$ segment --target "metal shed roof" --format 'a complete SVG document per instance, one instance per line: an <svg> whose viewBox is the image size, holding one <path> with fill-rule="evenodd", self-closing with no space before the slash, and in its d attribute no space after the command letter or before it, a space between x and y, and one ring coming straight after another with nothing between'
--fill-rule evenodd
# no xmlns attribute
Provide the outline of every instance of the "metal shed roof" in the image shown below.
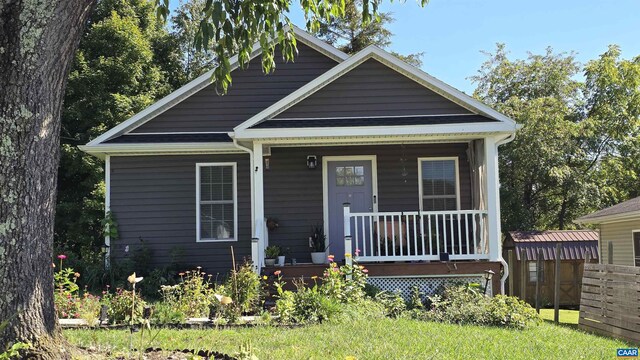
<svg viewBox="0 0 640 360"><path fill-rule="evenodd" d="M591 259L598 259L598 240L599 236L598 232L590 230L552 230L550 231L519 231L509 232L509 236L514 244L517 260L521 260L521 251L524 250L526 255L527 260L537 260L538 251L542 250L543 260L555 260L555 248L558 243L562 244L560 260L584 260L587 252L590 253Z"/></svg>

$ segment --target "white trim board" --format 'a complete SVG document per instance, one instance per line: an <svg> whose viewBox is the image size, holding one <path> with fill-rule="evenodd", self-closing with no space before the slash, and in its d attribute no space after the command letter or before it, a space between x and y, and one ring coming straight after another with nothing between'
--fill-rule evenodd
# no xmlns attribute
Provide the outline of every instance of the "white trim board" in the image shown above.
<svg viewBox="0 0 640 360"><path fill-rule="evenodd" d="M324 231L328 240L329 232L329 205L328 182L329 178L328 167L328 162L341 161L371 161L372 183L372 196L375 197L376 201L372 201L373 207L373 212L378 212L378 205L379 201L378 190L377 159L377 155L350 155L346 156L322 156L322 175L323 197L323 215Z"/></svg>
<svg viewBox="0 0 640 360"><path fill-rule="evenodd" d="M636 233L640 233L640 229L636 229L638 230L631 230L631 239L632 245L633 259L633 266L640 266L637 262L636 257L637 259L638 254L636 254L635 247L635 235Z"/></svg>
<svg viewBox="0 0 640 360"><path fill-rule="evenodd" d="M86 145L91 146L97 145L111 138L133 130L159 115L187 98L196 92L201 90L211 84L211 79L214 69L212 69L203 74L145 109L91 141ZM306 45L338 62L348 59L348 55L316 38L302 29L294 26L293 30L296 37L296 41L300 41ZM250 60L262 53L259 42L253 45ZM231 67L231 71L236 70L239 66L238 54L230 59Z"/></svg>
<svg viewBox="0 0 640 360"><path fill-rule="evenodd" d="M374 46L369 46L336 66L261 112L234 128L236 134L249 128L265 120L272 118L308 97L369 59L374 59L410 78L431 90L439 94L463 107L468 109L475 113L483 115L509 125L512 131L516 131L518 127L515 121L496 111L486 105L437 79L415 67L405 63L392 54Z"/></svg>
<svg viewBox="0 0 640 360"><path fill-rule="evenodd" d="M238 241L238 210L237 187L237 162L213 162L211 163L196 163L196 176L195 180L196 190L196 243L211 242L233 242ZM233 184L233 195L234 217L234 229L233 238L223 239L202 239L200 230L201 230L200 214L201 210L200 185L200 171L201 167L209 167L212 166L232 166Z"/></svg>

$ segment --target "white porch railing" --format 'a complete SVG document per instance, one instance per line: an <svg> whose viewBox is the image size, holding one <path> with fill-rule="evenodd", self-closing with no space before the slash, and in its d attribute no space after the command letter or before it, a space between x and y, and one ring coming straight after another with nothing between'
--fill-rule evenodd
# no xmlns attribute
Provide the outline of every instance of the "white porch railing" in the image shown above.
<svg viewBox="0 0 640 360"><path fill-rule="evenodd" d="M351 213L349 207L345 203L345 250L354 254L358 251L358 257L360 262L381 261L426 261L441 260L441 254L448 254L450 260L472 260L489 259L489 250L486 231L487 211L481 210L466 210L427 212L423 211Z"/></svg>

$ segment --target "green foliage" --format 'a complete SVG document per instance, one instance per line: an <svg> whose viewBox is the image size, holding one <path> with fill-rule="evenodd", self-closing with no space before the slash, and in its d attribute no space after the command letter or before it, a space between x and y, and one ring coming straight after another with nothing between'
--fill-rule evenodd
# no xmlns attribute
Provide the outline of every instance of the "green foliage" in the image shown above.
<svg viewBox="0 0 640 360"><path fill-rule="evenodd" d="M54 273L54 284L55 288L54 295L54 301L56 312L56 316L59 318L79 318L80 301L78 295L79 288L76 282L80 275L71 268L64 268Z"/></svg>
<svg viewBox="0 0 640 360"><path fill-rule="evenodd" d="M28 343L20 342L16 342L6 349L4 352L0 353L0 360L5 360L16 359L21 358L21 351L31 349L32 346Z"/></svg>
<svg viewBox="0 0 640 360"><path fill-rule="evenodd" d="M281 253L281 250L279 246L275 245L269 245L265 250L265 257L268 258L274 258L278 257Z"/></svg>
<svg viewBox="0 0 640 360"><path fill-rule="evenodd" d="M208 317L210 305L214 300L215 293L211 283L211 275L203 272L199 267L195 269L179 274L181 279L177 285L169 286L161 286L161 291L163 302L169 305L175 310L187 317Z"/></svg>
<svg viewBox="0 0 640 360"><path fill-rule="evenodd" d="M326 242L326 236L324 232L324 226L321 224L317 224L312 226L311 235L309 239L309 245L313 252L325 252L329 246Z"/></svg>
<svg viewBox="0 0 640 360"><path fill-rule="evenodd" d="M407 308L406 304L400 293L396 292L383 291L375 294L374 300L381 304L384 308L386 316L394 318L400 317Z"/></svg>
<svg viewBox="0 0 640 360"><path fill-rule="evenodd" d="M365 288L367 276L367 271L364 266L358 264L354 258L351 265L347 265L339 266L331 260L329 268L324 271L322 282L321 291L328 296L342 303L357 303L365 297Z"/></svg>
<svg viewBox="0 0 640 360"><path fill-rule="evenodd" d="M108 305L108 315L109 321L113 324L129 324L138 323L142 318L143 311L146 304L138 292L127 291L121 288L117 288L114 293L106 292L102 300L103 304Z"/></svg>
<svg viewBox="0 0 640 360"><path fill-rule="evenodd" d="M235 308L236 312L240 315L244 313L257 312L260 301L262 286L259 275L254 272L251 262L244 262L237 270L233 269L224 286L226 290L225 294L234 300L230 307Z"/></svg>
<svg viewBox="0 0 640 360"><path fill-rule="evenodd" d="M374 45L383 48L387 48L391 43L391 38L393 34L387 27L395 21L390 12L379 12L374 21L367 22L363 22L363 17L362 8L364 4L362 0L346 0L344 15L340 16L332 16L327 20L321 20L320 25L315 34L319 38L336 47L340 50L348 54L354 54L370 45ZM408 63L418 67L422 65L421 57L423 53L412 54L405 56L396 53L392 53L397 57Z"/></svg>
<svg viewBox="0 0 640 360"><path fill-rule="evenodd" d="M185 81L189 81L206 72L215 66L215 57L212 52L197 51L194 45L196 36L200 23L204 17L205 0L191 0L187 1L181 1L177 9L174 10L171 20L172 28L171 36L175 39L180 49L182 67ZM213 45L212 40L209 46Z"/></svg>
<svg viewBox="0 0 640 360"><path fill-rule="evenodd" d="M411 287L410 292L409 300L407 303L407 309L411 310L416 309L423 309L424 307L424 293L421 292L418 286L415 285Z"/></svg>
<svg viewBox="0 0 640 360"><path fill-rule="evenodd" d="M184 323L187 319L186 315L181 309L174 306L174 302L170 301L161 301L153 304L153 312L151 321L156 324L177 324Z"/></svg>
<svg viewBox="0 0 640 360"><path fill-rule="evenodd" d="M431 309L424 314L425 318L431 320L459 324L466 324L502 326L522 329L541 322L535 310L531 306L515 297L500 295L493 297L487 297L475 287L463 285L446 287L443 294L430 297L431 303Z"/></svg>
<svg viewBox="0 0 640 360"><path fill-rule="evenodd" d="M321 290L317 284L311 287L307 287L305 283L301 281L295 281L296 292L286 291L282 292L279 299L276 302L276 311L282 322L293 323L316 323L328 320L341 311L341 306L337 299L325 295Z"/></svg>
<svg viewBox="0 0 640 360"><path fill-rule="evenodd" d="M623 60L617 47L612 47L598 58L583 66L576 61L573 54L555 53L550 48L542 55L529 54L527 60L510 60L503 44L494 52L473 79L477 84L474 96L514 119L523 126L514 141L501 147L500 166L503 230L530 229L560 229L574 227L572 220L592 211L639 195L640 162L636 156L640 151L640 59ZM585 73L585 81L578 80L578 74Z"/></svg>
<svg viewBox="0 0 640 360"><path fill-rule="evenodd" d="M103 241L104 196L105 192L103 165L102 161L81 151L77 147L140 111L181 84L181 78L180 49L161 22L157 20L153 3L146 0L104 0L97 3L81 41L68 76L61 122L61 153L55 226L55 242L57 247L75 255L80 262L93 263ZM110 228L112 240L116 239L115 228ZM84 274L88 274L85 268L73 264Z"/></svg>

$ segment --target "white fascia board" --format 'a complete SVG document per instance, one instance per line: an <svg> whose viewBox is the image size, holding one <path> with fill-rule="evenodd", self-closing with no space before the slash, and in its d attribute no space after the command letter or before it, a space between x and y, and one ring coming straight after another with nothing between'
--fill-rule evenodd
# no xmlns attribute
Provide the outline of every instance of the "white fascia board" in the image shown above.
<svg viewBox="0 0 640 360"><path fill-rule="evenodd" d="M317 128L288 128L236 130L233 135L237 140L246 139L256 139L299 138L324 137L375 136L431 135L456 134L461 134L470 133L474 134L489 133L512 133L515 131L513 125L500 122L495 122L491 123L471 123L436 125L420 125L356 127L343 127L337 128L333 127Z"/></svg>
<svg viewBox="0 0 640 360"><path fill-rule="evenodd" d="M463 107L509 125L514 132L519 128L514 120L494 110L488 106L437 79L415 67L404 62L388 52L374 46L369 46L287 96L234 128L234 132L245 130L265 120L272 118L301 101L369 59L373 58L419 83L429 89L439 94Z"/></svg>
<svg viewBox="0 0 640 360"><path fill-rule="evenodd" d="M347 54L319 39L302 29L294 25L293 27L296 37L296 41L301 40L303 43L317 51L331 58L339 63L349 58Z"/></svg>
<svg viewBox="0 0 640 360"><path fill-rule="evenodd" d="M146 154L150 155L157 154L168 154L204 152L238 153L243 152L231 143L164 143L142 144L104 144L79 146L79 149L92 155L102 158L106 155L137 154Z"/></svg>
<svg viewBox="0 0 640 360"><path fill-rule="evenodd" d="M202 89L211 84L211 79L214 69L212 69L186 84L170 94L113 128L91 141L87 145L96 145L111 138L132 130L142 125ZM320 40L303 30L294 26L293 30L297 40L301 41L305 44L340 63L349 57L347 54ZM252 60L263 52L258 41L253 45L250 60ZM238 55L234 55L230 60L232 72L239 67Z"/></svg>
<svg viewBox="0 0 640 360"><path fill-rule="evenodd" d="M601 224L606 223L627 221L634 220L640 220L640 211L632 211L634 212L629 212L598 217L590 218L582 219L584 218L579 218L573 221L574 223L581 224Z"/></svg>

